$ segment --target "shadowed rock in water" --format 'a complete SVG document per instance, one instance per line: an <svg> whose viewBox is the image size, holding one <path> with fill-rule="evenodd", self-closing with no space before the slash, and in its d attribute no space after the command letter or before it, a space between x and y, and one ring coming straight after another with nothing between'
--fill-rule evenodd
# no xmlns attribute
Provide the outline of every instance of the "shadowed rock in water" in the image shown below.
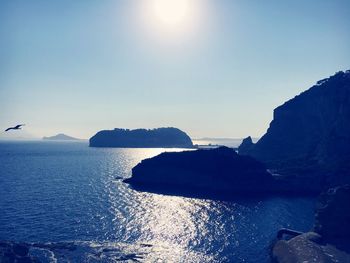
<svg viewBox="0 0 350 263"><path fill-rule="evenodd" d="M247 137L239 148L239 154L249 155L265 163L269 169L277 170L280 174L313 178L315 183L331 186L350 182L350 71L340 72L329 78L319 81L316 85L280 106L274 110L274 117L265 135L254 145Z"/></svg>
<svg viewBox="0 0 350 263"><path fill-rule="evenodd" d="M90 147L110 147L133 148L193 148L193 144L189 136L184 132L176 128L168 127L170 128L159 128L150 130L142 129L138 129L134 130L124 129L104 130L99 132L91 138L90 137L89 143Z"/></svg>
<svg viewBox="0 0 350 263"><path fill-rule="evenodd" d="M321 194L315 216L315 225L313 231L302 234L289 240L281 240L276 242L272 249L272 258L274 262L281 263L308 262L330 263L335 262L350 262L350 205L350 186L346 186L329 189L326 193Z"/></svg>
<svg viewBox="0 0 350 263"><path fill-rule="evenodd" d="M250 136L244 139L243 140L239 147L239 151L243 153L246 153L251 151L254 146L254 144L251 137Z"/></svg>
<svg viewBox="0 0 350 263"><path fill-rule="evenodd" d="M256 193L263 192L271 190L274 179L266 170L265 166L251 157L238 155L233 149L225 147L221 147L217 149L176 152L166 152L152 158L144 160L132 169L132 177L124 180L137 189L167 193L171 191L178 192L186 191L193 194L205 192L247 193L245 192Z"/></svg>

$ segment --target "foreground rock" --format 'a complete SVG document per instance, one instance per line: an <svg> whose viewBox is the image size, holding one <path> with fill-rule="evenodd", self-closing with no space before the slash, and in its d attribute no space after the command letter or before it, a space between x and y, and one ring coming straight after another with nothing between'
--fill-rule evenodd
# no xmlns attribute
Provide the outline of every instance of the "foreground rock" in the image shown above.
<svg viewBox="0 0 350 263"><path fill-rule="evenodd" d="M265 163L269 169L277 169L278 173L298 177L312 177L315 184L330 186L350 183L350 71L340 72L329 78L319 81L316 85L280 106L274 110L274 116L269 128L264 136L254 145L250 138L245 139L239 149L240 154L249 155Z"/></svg>
<svg viewBox="0 0 350 263"><path fill-rule="evenodd" d="M310 232L299 235L287 241L283 240L278 241L274 246L272 250L272 257L274 262L283 263L296 263L311 262L328 263L339 262L343 263L350 262L350 205L350 186L344 186L331 189L326 193L321 195L317 210L315 216L315 224L314 229Z"/></svg>
<svg viewBox="0 0 350 263"><path fill-rule="evenodd" d="M257 193L269 191L272 188L274 181L273 177L266 171L266 167L261 163L248 156L239 156L233 149L224 147L214 149L178 152L166 152L152 158L144 160L132 169L132 177L124 180L137 189L167 193L176 192L193 194L202 193Z"/></svg>
<svg viewBox="0 0 350 263"><path fill-rule="evenodd" d="M350 184L345 186L330 189L326 192L320 195L319 201L315 216L315 225L314 230L318 233L324 238L334 243L335 243L339 240L345 239L349 241L348 244L350 248Z"/></svg>
<svg viewBox="0 0 350 263"><path fill-rule="evenodd" d="M90 147L110 147L133 148L193 148L193 144L189 136L184 132L176 128L169 127L171 128L159 128L150 130L142 129L138 129L134 130L124 129L104 130L97 133L97 134L90 138L89 143Z"/></svg>

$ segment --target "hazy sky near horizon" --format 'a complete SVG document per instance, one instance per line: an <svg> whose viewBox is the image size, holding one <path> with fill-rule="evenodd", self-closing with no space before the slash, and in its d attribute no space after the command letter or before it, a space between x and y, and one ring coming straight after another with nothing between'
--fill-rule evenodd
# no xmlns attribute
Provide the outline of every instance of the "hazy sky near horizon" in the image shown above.
<svg viewBox="0 0 350 263"><path fill-rule="evenodd" d="M0 5L0 129L19 123L26 123L25 130L37 137L52 135L62 132L75 137L88 138L99 130L117 128L149 128L175 126L185 131L192 137L230 137L261 136L267 129L275 107L313 85L316 81L332 75L337 71L350 69L350 0L269 0L126 0L42 1L1 0ZM169 8L159 1L165 1L173 6Z"/></svg>

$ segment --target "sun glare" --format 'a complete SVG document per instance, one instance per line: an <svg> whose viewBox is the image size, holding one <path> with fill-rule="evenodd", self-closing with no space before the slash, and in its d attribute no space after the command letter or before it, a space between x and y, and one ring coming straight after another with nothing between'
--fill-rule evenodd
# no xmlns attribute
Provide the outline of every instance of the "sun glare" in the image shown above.
<svg viewBox="0 0 350 263"><path fill-rule="evenodd" d="M161 45L181 46L186 43L188 44L195 43L193 40L202 33L201 29L204 28L207 21L202 21L207 9L206 0L145 0L141 1L137 1L139 8L135 9L139 13L137 14L139 21L136 25L141 27L135 31L143 40L150 40L153 47L155 43L161 43Z"/></svg>
<svg viewBox="0 0 350 263"><path fill-rule="evenodd" d="M153 8L154 14L158 21L163 24L171 26L175 26L185 22L189 14L189 5L188 0L153 0Z"/></svg>

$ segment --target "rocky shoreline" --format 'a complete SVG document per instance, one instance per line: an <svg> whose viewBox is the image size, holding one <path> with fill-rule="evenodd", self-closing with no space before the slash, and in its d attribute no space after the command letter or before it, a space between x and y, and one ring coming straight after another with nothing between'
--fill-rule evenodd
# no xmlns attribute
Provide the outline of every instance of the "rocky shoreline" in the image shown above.
<svg viewBox="0 0 350 263"><path fill-rule="evenodd" d="M58 242L36 243L22 242L4 241L0 241L0 262L5 263L29 263L52 262L126 262L133 261L137 262L148 257L152 249L153 245L151 244L131 244L107 242L86 242L82 241L68 242Z"/></svg>
<svg viewBox="0 0 350 263"><path fill-rule="evenodd" d="M309 232L300 234L288 240L279 240L273 245L271 253L272 261L278 263L299 263L308 262L329 263L338 262L345 263L350 262L350 228L349 224L350 220L350 185L333 188L320 195L318 206L315 212L315 224L313 229Z"/></svg>

